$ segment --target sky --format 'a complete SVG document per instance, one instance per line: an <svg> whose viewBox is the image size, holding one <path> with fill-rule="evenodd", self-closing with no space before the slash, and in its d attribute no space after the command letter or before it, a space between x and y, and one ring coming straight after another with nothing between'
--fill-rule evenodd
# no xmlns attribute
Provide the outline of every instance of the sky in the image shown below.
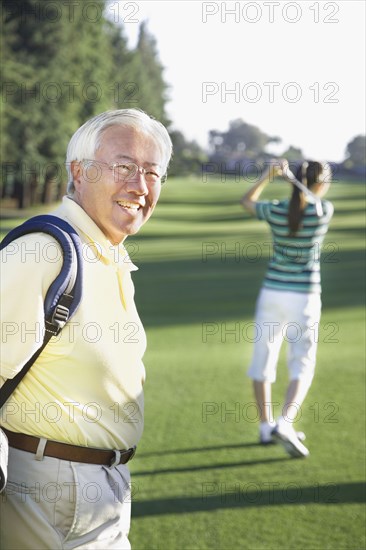
<svg viewBox="0 0 366 550"><path fill-rule="evenodd" d="M339 162L344 160L346 146L356 135L365 134L365 2L361 0L341 0L336 2L304 0L295 2L283 0L208 2L180 0L112 2L109 7L109 15L117 22L121 23L131 48L135 46L140 22L147 20L149 30L156 39L160 60L164 68L164 79L169 85L167 111L175 129L182 131L187 140L195 140L203 147L208 147L208 132L213 129L226 132L230 121L240 118L249 124L256 126L267 135L281 137L281 143L268 146L268 151L280 156L290 145L301 149L306 158Z"/></svg>

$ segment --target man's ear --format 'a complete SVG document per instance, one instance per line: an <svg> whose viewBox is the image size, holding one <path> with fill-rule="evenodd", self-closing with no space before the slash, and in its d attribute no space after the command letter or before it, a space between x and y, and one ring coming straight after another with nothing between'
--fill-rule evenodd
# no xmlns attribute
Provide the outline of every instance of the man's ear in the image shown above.
<svg viewBox="0 0 366 550"><path fill-rule="evenodd" d="M76 190L80 187L81 182L82 170L82 163L79 161L72 161L71 164L71 171L73 178L74 186Z"/></svg>

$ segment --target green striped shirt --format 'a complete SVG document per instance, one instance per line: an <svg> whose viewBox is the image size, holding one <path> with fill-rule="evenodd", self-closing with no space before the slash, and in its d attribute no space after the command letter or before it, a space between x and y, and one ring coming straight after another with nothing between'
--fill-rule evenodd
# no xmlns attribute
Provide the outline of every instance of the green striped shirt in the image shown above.
<svg viewBox="0 0 366 550"><path fill-rule="evenodd" d="M333 213L333 205L328 201L322 201L323 209L323 215L318 218L314 204L306 204L301 224L299 229L295 236L290 236L288 221L289 200L282 201L262 201L256 203L256 214L258 219L267 221L271 229L273 242L273 248L266 275L263 283L266 288L291 291L313 293L321 293L320 259L321 247Z"/></svg>

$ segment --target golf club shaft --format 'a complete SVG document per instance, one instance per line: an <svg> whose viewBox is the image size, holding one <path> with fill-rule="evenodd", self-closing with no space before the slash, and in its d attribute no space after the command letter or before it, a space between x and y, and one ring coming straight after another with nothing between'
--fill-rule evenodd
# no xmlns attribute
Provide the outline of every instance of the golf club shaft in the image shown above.
<svg viewBox="0 0 366 550"><path fill-rule="evenodd" d="M315 204L317 213L318 217L319 216L323 215L323 210L322 206L321 199L312 193L303 183L298 180L288 167L282 169L282 173L288 180L302 191L306 196L311 203Z"/></svg>

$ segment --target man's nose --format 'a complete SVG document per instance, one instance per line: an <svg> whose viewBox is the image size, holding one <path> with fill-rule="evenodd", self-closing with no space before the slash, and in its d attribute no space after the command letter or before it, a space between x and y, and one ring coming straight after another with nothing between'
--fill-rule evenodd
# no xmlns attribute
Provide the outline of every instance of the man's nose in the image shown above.
<svg viewBox="0 0 366 550"><path fill-rule="evenodd" d="M148 194L148 189L146 181L144 172L139 168L133 176L129 177L127 181L127 185L128 191L135 192L135 193L140 195L144 195Z"/></svg>

